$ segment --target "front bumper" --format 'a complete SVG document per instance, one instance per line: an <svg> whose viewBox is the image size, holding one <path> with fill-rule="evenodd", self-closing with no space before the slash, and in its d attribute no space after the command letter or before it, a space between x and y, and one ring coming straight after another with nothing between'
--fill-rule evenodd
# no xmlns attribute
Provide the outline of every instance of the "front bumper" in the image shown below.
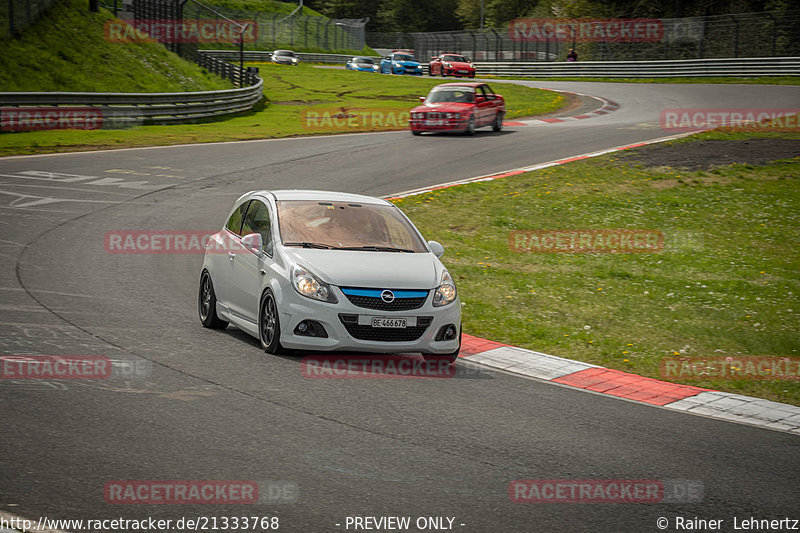
<svg viewBox="0 0 800 533"><path fill-rule="evenodd" d="M338 299L337 305L321 302L301 296L291 287L283 291L279 306L281 334L280 344L289 349L322 351L341 350L375 353L405 353L448 354L454 352L459 346L458 333L453 340L435 340L441 329L450 324L454 325L460 335L461 320L460 299L444 307L433 307L431 303L433 289L429 294L424 304L418 309L402 311L384 311L355 306L337 286L332 288ZM373 328L367 325L353 325L353 315L357 316L397 318L414 318L418 324L403 331L396 328ZM304 320L314 320L323 326L328 337L313 337L295 334L295 327ZM398 338L415 337L421 330L419 337L412 340L392 340ZM370 338L356 338L351 332L358 336Z"/></svg>
<svg viewBox="0 0 800 533"><path fill-rule="evenodd" d="M411 131L447 131L462 132L467 130L467 118L463 117L459 119L411 119L409 120Z"/></svg>

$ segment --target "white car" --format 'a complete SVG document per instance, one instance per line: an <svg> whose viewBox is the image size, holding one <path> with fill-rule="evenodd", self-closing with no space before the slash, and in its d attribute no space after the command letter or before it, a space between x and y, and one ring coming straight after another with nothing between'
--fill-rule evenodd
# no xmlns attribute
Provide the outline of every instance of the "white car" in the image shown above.
<svg viewBox="0 0 800 533"><path fill-rule="evenodd" d="M454 280L439 259L445 250L437 241L425 241L417 229L397 207L385 200L353 194L304 190L250 191L237 200L223 229L209 239L200 278L198 304L200 319L205 328L224 328L230 323L259 339L266 352L276 354L291 350L346 350L377 353L421 352L426 359L455 361L461 345L461 307Z"/></svg>

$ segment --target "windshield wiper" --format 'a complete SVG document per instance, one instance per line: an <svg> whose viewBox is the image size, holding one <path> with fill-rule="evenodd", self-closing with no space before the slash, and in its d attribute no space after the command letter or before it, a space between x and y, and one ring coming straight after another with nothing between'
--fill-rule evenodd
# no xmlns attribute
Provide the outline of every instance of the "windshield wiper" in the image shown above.
<svg viewBox="0 0 800 533"><path fill-rule="evenodd" d="M311 242L285 242L283 246L299 246L304 248L325 249L331 249L335 247L326 244Z"/></svg>
<svg viewBox="0 0 800 533"><path fill-rule="evenodd" d="M347 250L358 250L373 251L390 252L411 253L415 253L415 251L410 249L397 248L393 247L381 246L368 245L366 246L341 247L336 249Z"/></svg>

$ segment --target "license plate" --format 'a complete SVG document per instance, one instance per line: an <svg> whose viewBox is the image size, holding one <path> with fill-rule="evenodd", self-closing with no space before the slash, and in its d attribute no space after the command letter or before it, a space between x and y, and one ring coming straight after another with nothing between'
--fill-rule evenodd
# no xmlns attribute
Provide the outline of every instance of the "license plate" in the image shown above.
<svg viewBox="0 0 800 533"><path fill-rule="evenodd" d="M405 328L407 323L407 318L384 318L374 317L372 320L372 327L377 328Z"/></svg>
<svg viewBox="0 0 800 533"><path fill-rule="evenodd" d="M433 126L438 126L445 125L445 121L443 120L426 120L424 125Z"/></svg>
<svg viewBox="0 0 800 533"><path fill-rule="evenodd" d="M469 71L463 70L459 70L458 73L467 74L468 72Z"/></svg>

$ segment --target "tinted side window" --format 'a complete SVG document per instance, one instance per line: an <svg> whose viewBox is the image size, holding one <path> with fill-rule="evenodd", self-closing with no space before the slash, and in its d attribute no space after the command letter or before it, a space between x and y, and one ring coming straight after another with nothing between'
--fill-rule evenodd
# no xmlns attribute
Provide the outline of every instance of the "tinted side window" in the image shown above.
<svg viewBox="0 0 800 533"><path fill-rule="evenodd" d="M242 226L242 222L246 211L248 206L252 201L248 202L244 202L233 212L226 225L226 229L237 235L241 235L240 231Z"/></svg>
<svg viewBox="0 0 800 533"><path fill-rule="evenodd" d="M250 207L245 216L242 228L241 235L245 235L253 233L258 233L262 236L263 249L267 254L272 255L272 241L270 215L268 207L262 202L257 200L253 200Z"/></svg>

